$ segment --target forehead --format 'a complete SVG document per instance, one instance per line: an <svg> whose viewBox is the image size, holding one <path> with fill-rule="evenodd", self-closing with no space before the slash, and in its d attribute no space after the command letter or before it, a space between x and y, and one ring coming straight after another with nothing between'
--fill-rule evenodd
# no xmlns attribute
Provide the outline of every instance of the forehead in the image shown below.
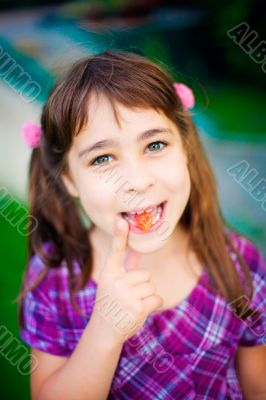
<svg viewBox="0 0 266 400"><path fill-rule="evenodd" d="M111 136L114 134L118 134L125 130L129 134L135 132L137 135L141 130L150 129L158 125L162 127L176 128L175 124L160 110L157 110L150 107L128 107L116 101L112 102L105 96L101 95L98 96L92 95L89 100L87 110L87 115L86 122L78 135L82 137L86 134L92 137L100 135Z"/></svg>

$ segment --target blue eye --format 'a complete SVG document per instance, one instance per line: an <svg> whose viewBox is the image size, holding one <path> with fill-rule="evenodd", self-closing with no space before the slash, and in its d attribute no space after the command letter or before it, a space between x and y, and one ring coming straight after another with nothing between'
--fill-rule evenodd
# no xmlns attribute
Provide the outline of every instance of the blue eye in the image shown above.
<svg viewBox="0 0 266 400"><path fill-rule="evenodd" d="M105 155L99 156L93 160L90 164L91 165L102 165L107 163L105 162L98 162L98 161L108 157L111 156L107 154ZM156 141L158 142L153 142L148 145L147 147L149 147L153 145L163 144L163 148L155 148L155 151L161 151L168 145L167 142L161 141ZM154 152L153 150L152 152Z"/></svg>
<svg viewBox="0 0 266 400"><path fill-rule="evenodd" d="M168 144L166 142L160 141L156 141L158 142L154 142L147 146L149 147L153 145L163 144L165 146L162 148L160 148L154 149L159 151L164 150L162 149Z"/></svg>
<svg viewBox="0 0 266 400"><path fill-rule="evenodd" d="M108 157L108 155L102 155L104 156L100 156L95 159L91 162L91 165L100 165L105 163L99 162L97 164L97 161L102 159L106 157Z"/></svg>

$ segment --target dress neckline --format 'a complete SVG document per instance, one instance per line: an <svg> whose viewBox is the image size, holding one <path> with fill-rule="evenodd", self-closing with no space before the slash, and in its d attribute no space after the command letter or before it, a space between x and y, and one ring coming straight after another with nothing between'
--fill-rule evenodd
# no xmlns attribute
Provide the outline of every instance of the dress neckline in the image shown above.
<svg viewBox="0 0 266 400"><path fill-rule="evenodd" d="M204 280L208 278L208 273L204 270L202 270L202 271L197 281L197 282L187 296L182 299L175 305L171 307L161 310L155 311L149 315L153 316L156 315L161 315L169 313L174 312L179 309L182 309L185 304L191 302L192 298L194 298L196 294L202 285L204 281Z"/></svg>
<svg viewBox="0 0 266 400"><path fill-rule="evenodd" d="M202 285L205 280L208 279L208 275L204 268L200 274L196 284L195 285L186 297L182 299L179 303L173 306L166 309L155 311L149 315L151 316L158 315L162 315L166 313L173 312L174 312L178 309L182 308L184 304L189 303L198 291L199 289ZM96 281L92 278L90 278L89 281L96 289L98 285Z"/></svg>

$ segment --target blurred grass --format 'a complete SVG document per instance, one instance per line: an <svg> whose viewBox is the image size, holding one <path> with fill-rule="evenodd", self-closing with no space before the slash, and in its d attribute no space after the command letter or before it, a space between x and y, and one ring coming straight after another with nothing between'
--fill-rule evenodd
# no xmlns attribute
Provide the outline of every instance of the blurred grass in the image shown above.
<svg viewBox="0 0 266 400"><path fill-rule="evenodd" d="M245 139L249 140L262 139L266 139L266 118L265 107L266 109L265 93L255 88L237 85L231 82L227 82L223 84L208 86L208 93L209 99L208 112L214 119L217 124L222 135L228 135L228 139Z"/></svg>
<svg viewBox="0 0 266 400"><path fill-rule="evenodd" d="M2 263L0 271L1 290L0 299L0 326L4 325L21 343L29 349L19 337L18 332L19 332L17 318L17 305L14 301L18 294L25 265L26 259L26 238L21 235L16 228L11 225L1 214L0 216L1 253ZM9 361L0 354L1 388L1 398L8 400L21 399L25 400L30 399L29 382L29 375L21 375L16 366L12 366ZM17 210L17 201L13 200L10 207L11 212ZM5 203L10 200L6 197L0 201L0 210L3 208ZM22 204L20 206L26 206Z"/></svg>

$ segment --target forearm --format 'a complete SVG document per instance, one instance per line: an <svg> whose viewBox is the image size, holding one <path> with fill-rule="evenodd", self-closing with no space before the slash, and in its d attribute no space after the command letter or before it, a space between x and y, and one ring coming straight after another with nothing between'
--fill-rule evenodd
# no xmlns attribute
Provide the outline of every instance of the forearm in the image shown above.
<svg viewBox="0 0 266 400"><path fill-rule="evenodd" d="M262 393L244 393L244 400L265 400L266 398L266 391Z"/></svg>
<svg viewBox="0 0 266 400"><path fill-rule="evenodd" d="M108 339L107 334L102 331L99 320L92 316L74 352L64 366L57 371L45 382L38 395L36 400L74 400L106 400L109 392L122 349L123 344L114 343Z"/></svg>

